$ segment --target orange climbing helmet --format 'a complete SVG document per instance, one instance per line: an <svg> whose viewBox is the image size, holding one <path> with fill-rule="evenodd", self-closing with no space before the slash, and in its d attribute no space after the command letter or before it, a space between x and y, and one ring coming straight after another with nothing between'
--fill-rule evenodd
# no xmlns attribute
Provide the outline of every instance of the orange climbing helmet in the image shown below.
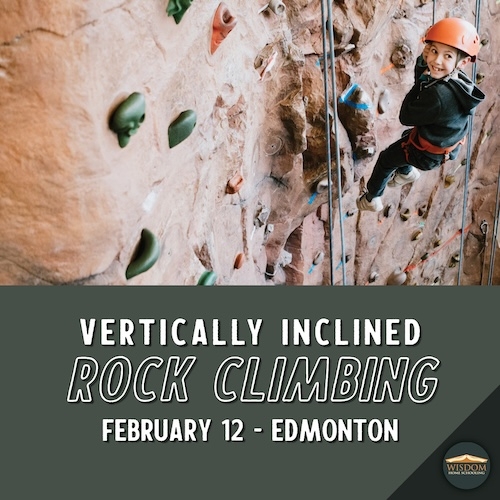
<svg viewBox="0 0 500 500"><path fill-rule="evenodd" d="M453 47L465 53L471 57L471 61L474 62L479 51L480 47L480 39L475 27L467 21L460 18L446 18L439 21L429 28L424 38L425 42L439 42Z"/></svg>

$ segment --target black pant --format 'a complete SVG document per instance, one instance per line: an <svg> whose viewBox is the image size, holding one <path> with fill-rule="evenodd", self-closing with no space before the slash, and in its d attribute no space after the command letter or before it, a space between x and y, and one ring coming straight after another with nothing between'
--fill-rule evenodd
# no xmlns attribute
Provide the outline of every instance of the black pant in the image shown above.
<svg viewBox="0 0 500 500"><path fill-rule="evenodd" d="M370 178L367 184L367 189L372 197L378 197L382 195L389 180L395 171L402 174L408 174L411 170L411 166L414 166L421 170L427 171L439 167L444 159L444 155L437 155L424 152L417 149L410 144L408 148L409 155L408 160L402 147L402 143L407 141L407 137L405 136L380 153ZM458 153L459 145L452 153L450 157L455 158Z"/></svg>

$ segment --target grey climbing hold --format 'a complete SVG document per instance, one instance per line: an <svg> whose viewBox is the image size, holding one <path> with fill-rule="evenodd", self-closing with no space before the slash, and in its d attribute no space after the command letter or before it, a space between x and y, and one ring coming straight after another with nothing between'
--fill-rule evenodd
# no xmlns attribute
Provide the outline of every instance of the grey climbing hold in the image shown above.
<svg viewBox="0 0 500 500"><path fill-rule="evenodd" d="M391 217L394 211L394 205L391 203L390 203L385 207L384 212L384 217L388 218Z"/></svg>
<svg viewBox="0 0 500 500"><path fill-rule="evenodd" d="M367 92L356 83L350 82L338 99L338 116L348 134L353 149L353 153L356 159L360 160L374 155L376 151L376 138L374 132L374 124L375 112L374 107Z"/></svg>
<svg viewBox="0 0 500 500"><path fill-rule="evenodd" d="M406 273L401 270L401 268L397 267L391 274L388 278L387 281L387 285L403 285L405 282L407 277Z"/></svg>
<svg viewBox="0 0 500 500"><path fill-rule="evenodd" d="M264 237L263 239L264 243L267 242L268 239L270 234L274 231L274 224L267 224L264 231Z"/></svg>
<svg viewBox="0 0 500 500"><path fill-rule="evenodd" d="M368 279L369 283L372 283L376 281L379 277L379 273L378 273L375 271L373 271L370 275Z"/></svg>
<svg viewBox="0 0 500 500"><path fill-rule="evenodd" d="M396 68L405 68L412 57L412 52L410 48L406 44L402 43L395 48L391 56L391 61Z"/></svg>
<svg viewBox="0 0 500 500"><path fill-rule="evenodd" d="M293 257L293 255L289 252L283 249L280 254L280 257L278 263L280 266L285 267L292 263Z"/></svg>
<svg viewBox="0 0 500 500"><path fill-rule="evenodd" d="M276 267L272 265L268 264L266 267L265 275L266 279L270 279L274 277L276 274Z"/></svg>
<svg viewBox="0 0 500 500"><path fill-rule="evenodd" d="M272 156L277 154L283 149L284 143L283 139L282 138L278 136L274 136L269 139L264 149L266 155L268 156Z"/></svg>
<svg viewBox="0 0 500 500"><path fill-rule="evenodd" d="M254 225L258 227L265 225L268 219L270 214L270 210L268 207L261 205L261 206L254 220Z"/></svg>
<svg viewBox="0 0 500 500"><path fill-rule="evenodd" d="M427 216L428 212L428 208L427 204L422 204L418 209L418 215L422 217Z"/></svg>
<svg viewBox="0 0 500 500"><path fill-rule="evenodd" d="M319 251L314 258L313 263L313 265L317 266L323 262L325 254L323 253L325 252Z"/></svg>
<svg viewBox="0 0 500 500"><path fill-rule="evenodd" d="M420 239L423 233L422 230L418 230L414 232L411 239L414 241Z"/></svg>
<svg viewBox="0 0 500 500"><path fill-rule="evenodd" d="M458 253L456 253L451 256L449 267L456 267L456 266L460 261L460 254Z"/></svg>
<svg viewBox="0 0 500 500"><path fill-rule="evenodd" d="M381 114L385 113L388 109L390 104L390 92L386 89L384 90L383 90L379 97L378 108L379 113Z"/></svg>
<svg viewBox="0 0 500 500"><path fill-rule="evenodd" d="M454 175L450 174L445 176L444 185L445 188L449 188L455 181L456 179Z"/></svg>
<svg viewBox="0 0 500 500"><path fill-rule="evenodd" d="M405 210L405 211L400 214L400 216L403 221L407 221L411 216L411 211L408 209Z"/></svg>

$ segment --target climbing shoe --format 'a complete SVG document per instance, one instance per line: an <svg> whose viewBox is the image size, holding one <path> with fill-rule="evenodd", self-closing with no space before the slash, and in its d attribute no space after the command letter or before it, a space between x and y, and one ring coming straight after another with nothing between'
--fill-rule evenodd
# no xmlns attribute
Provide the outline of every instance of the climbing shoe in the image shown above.
<svg viewBox="0 0 500 500"><path fill-rule="evenodd" d="M375 197L370 201L366 198L367 193L366 192L355 201L357 206L360 211L367 211L378 212L383 209L383 205L380 197Z"/></svg>
<svg viewBox="0 0 500 500"><path fill-rule="evenodd" d="M412 166L412 170L407 174L401 174L396 171L395 175L391 178L387 184L387 186L391 187L395 187L402 186L408 183L411 183L417 180L420 176L420 172L416 168Z"/></svg>

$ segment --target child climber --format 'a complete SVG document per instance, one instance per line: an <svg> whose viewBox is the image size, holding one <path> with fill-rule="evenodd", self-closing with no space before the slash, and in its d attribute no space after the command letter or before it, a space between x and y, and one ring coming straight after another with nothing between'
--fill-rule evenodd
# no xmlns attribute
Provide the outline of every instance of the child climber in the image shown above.
<svg viewBox="0 0 500 500"><path fill-rule="evenodd" d="M474 62L479 51L480 41L475 27L465 20L458 18L446 18L433 25L427 32L424 39L426 45L415 66L415 84L404 99L399 116L401 124L414 127L400 139L381 152L366 187L367 191L355 201L359 210L377 212L383 209L381 198L386 186L395 187L416 181L420 176L419 170L426 171L438 167L450 158L455 159L466 136L469 116L473 114L476 106L486 97L462 70L470 60Z"/></svg>

